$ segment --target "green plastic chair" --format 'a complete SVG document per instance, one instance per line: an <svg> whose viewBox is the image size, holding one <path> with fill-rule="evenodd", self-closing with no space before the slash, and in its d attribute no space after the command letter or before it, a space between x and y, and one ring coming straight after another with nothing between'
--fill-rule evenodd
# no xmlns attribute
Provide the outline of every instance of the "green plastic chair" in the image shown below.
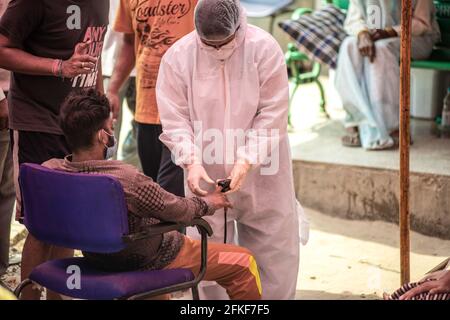
<svg viewBox="0 0 450 320"><path fill-rule="evenodd" d="M329 118L329 115L326 109L326 97L324 88L319 78L321 73L322 68L321 64L313 61L312 70L305 73L302 69L302 63L310 61L309 57L305 54L299 51L297 47L294 43L289 43L285 58L287 66L290 72L290 82L294 84L294 88L290 96L289 111L289 126L293 128L291 113L294 97L299 87L303 84L310 83L314 83L318 86L320 93L320 109L323 114ZM297 20L303 15L312 13L314 9L308 8L300 8L295 10L292 16L292 20ZM349 0L336 0L334 1L325 1L328 3L333 3L340 8L344 10L348 10Z"/></svg>

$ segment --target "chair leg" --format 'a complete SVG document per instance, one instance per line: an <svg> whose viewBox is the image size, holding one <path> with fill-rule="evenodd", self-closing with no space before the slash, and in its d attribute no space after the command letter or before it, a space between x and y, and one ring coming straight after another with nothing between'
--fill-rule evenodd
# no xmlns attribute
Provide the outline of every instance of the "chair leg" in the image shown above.
<svg viewBox="0 0 450 320"><path fill-rule="evenodd" d="M322 84L319 79L316 79L315 81L319 89L320 93L321 100L320 103L320 109L323 114L328 118L330 118L330 117L326 109L326 100L325 91Z"/></svg>
<svg viewBox="0 0 450 320"><path fill-rule="evenodd" d="M193 300L200 300L199 296L198 287L199 286L196 286L192 287L192 290Z"/></svg>
<svg viewBox="0 0 450 320"><path fill-rule="evenodd" d="M292 123L292 107L295 96L296 93L300 85L298 82L295 85L295 86L291 95L289 103L288 120L288 124L289 128L293 128L294 127Z"/></svg>
<svg viewBox="0 0 450 320"><path fill-rule="evenodd" d="M14 293L19 300L20 298L21 293L25 287L32 284L32 281L28 279L26 279L18 285L18 286L14 291Z"/></svg>

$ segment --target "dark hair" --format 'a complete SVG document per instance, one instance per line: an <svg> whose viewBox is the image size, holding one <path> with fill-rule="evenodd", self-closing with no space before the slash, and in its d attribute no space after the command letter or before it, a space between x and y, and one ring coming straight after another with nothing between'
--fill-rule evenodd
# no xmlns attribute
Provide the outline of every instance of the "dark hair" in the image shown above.
<svg viewBox="0 0 450 320"><path fill-rule="evenodd" d="M87 149L93 146L94 134L104 127L105 121L109 119L111 110L109 102L106 96L94 89L86 89L72 92L66 99L61 107L60 116L60 121L62 130L69 145L72 149L72 151L83 150Z"/></svg>

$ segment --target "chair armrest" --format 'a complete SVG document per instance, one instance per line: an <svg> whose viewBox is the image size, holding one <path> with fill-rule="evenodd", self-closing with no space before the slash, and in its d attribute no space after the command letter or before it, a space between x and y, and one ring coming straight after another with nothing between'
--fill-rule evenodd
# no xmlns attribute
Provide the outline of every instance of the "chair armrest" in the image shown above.
<svg viewBox="0 0 450 320"><path fill-rule="evenodd" d="M297 20L302 16L307 14L311 14L313 13L313 9L309 8L297 8L293 13L291 17L292 20Z"/></svg>
<svg viewBox="0 0 450 320"><path fill-rule="evenodd" d="M212 236L213 232L211 226L205 220L200 218L197 218L188 223L161 222L161 223L150 226L143 231L132 234L127 235L123 237L123 242L128 243L148 238L153 236L160 235L170 232L174 231L178 231L186 227L196 226L199 230L200 233L205 232L208 236Z"/></svg>

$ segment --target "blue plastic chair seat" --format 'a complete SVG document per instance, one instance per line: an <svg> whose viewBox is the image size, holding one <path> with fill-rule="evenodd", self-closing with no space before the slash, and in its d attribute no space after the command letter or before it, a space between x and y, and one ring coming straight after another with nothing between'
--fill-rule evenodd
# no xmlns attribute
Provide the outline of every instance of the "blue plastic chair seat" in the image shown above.
<svg viewBox="0 0 450 320"><path fill-rule="evenodd" d="M137 294L163 288L190 281L194 279L194 274L188 269L178 269L147 271L139 271L115 273L102 272L90 266L84 258L71 258L67 259L49 261L36 267L32 272L29 278L34 282L53 291L66 296L79 299L94 300L110 300L130 297ZM69 289L67 283L71 284L74 273L68 272L68 266L79 266L81 275L80 289Z"/></svg>
<svg viewBox="0 0 450 320"><path fill-rule="evenodd" d="M276 13L280 10L286 7L291 4L294 0L241 0L241 4L246 10L247 16L255 18L260 18L270 16Z"/></svg>

